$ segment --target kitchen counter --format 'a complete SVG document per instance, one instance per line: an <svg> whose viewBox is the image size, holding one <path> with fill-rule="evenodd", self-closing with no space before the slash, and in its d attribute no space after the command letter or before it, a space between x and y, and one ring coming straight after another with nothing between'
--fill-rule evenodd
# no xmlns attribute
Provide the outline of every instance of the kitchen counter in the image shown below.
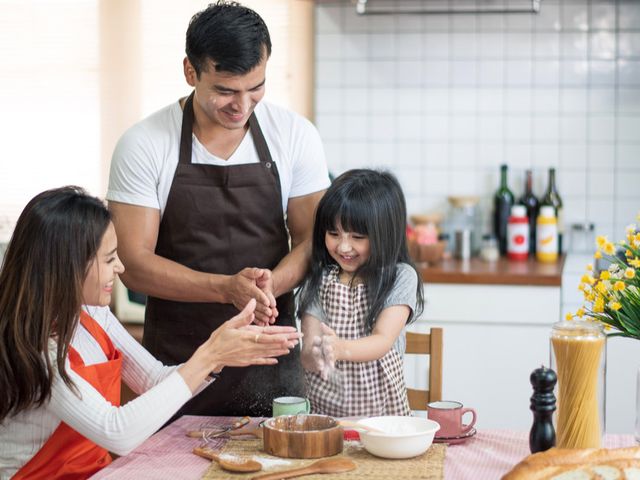
<svg viewBox="0 0 640 480"><path fill-rule="evenodd" d="M466 261L454 259L445 259L438 264L416 263L424 283L453 284L515 285L548 286L561 286L562 280L562 273L565 260L564 254L554 263L542 263L532 259L525 262L521 261L510 261L505 258L501 258L494 262L487 262L479 258L473 258Z"/></svg>

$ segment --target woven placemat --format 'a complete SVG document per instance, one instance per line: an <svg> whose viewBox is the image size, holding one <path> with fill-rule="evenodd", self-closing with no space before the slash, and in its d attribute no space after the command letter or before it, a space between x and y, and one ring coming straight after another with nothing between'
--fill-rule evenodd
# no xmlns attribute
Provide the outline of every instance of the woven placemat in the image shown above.
<svg viewBox="0 0 640 480"><path fill-rule="evenodd" d="M410 479L433 480L442 480L444 476L444 462L446 450L446 444L434 444L422 455L409 459L395 460L378 458L370 454L363 448L361 443L356 441L345 441L342 456L353 459L358 466L354 471L337 474L318 474L304 476L309 479L348 479L387 480L392 478L399 480ZM250 478L265 473L269 473L301 467L313 463L316 459L292 459L275 457L267 454L262 450L262 440L253 439L249 440L230 440L223 449L223 455L254 459L263 464L263 471L247 474L230 473L222 470L214 461L202 478L208 480L213 480L225 478Z"/></svg>

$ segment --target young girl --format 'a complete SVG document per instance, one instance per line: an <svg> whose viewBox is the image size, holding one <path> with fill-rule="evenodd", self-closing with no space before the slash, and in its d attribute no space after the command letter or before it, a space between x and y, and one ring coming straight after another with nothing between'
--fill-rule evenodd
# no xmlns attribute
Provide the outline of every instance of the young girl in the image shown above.
<svg viewBox="0 0 640 480"><path fill-rule="evenodd" d="M181 365L168 367L161 364L130 336L108 309L114 280L125 269L117 256L117 239L109 212L100 201L74 186L42 192L31 200L19 218L0 271L0 479L85 479L110 462L109 450L124 456L163 425L187 400L210 384L206 377L226 366L264 365L278 363L275 357L288 353L300 336L293 327L253 326L255 300L251 301L240 314L223 324ZM119 406L121 378L140 396L124 406Z"/></svg>
<svg viewBox="0 0 640 480"><path fill-rule="evenodd" d="M306 371L309 398L314 412L339 416L410 415L403 372L403 356L405 348L405 326L421 313L423 305L422 284L408 254L406 239L406 210L404 197L399 183L391 173L362 169L346 172L335 180L319 203L314 224L311 270L299 293L299 312L302 319L302 330L307 340L303 342L302 361Z"/></svg>

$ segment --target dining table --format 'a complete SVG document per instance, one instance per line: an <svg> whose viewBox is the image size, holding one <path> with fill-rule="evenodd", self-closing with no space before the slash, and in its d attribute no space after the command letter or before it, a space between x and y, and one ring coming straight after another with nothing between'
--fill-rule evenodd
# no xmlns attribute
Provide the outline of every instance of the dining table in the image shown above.
<svg viewBox="0 0 640 480"><path fill-rule="evenodd" d="M118 458L91 478L93 479L146 480L168 479L173 480L193 480L202 478L211 465L211 461L200 457L191 452L203 443L203 438L194 438L187 436L187 432L220 427L232 424L237 418L223 417L183 416L159 431L127 455ZM479 428L475 434L462 443L447 446L444 463L444 480L490 480L499 479L525 457L530 454L527 431L484 429ZM617 448L637 445L633 434L607 434L604 438L604 447ZM222 436L208 441L207 446L214 449L221 449L228 440ZM261 419L252 419L252 424L257 425ZM232 473L223 478L234 478Z"/></svg>

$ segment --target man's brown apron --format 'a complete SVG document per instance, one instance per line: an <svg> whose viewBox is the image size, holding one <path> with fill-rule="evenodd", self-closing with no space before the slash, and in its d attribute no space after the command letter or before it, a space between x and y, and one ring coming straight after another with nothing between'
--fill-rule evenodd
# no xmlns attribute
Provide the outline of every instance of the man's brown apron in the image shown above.
<svg viewBox="0 0 640 480"><path fill-rule="evenodd" d="M254 112L249 118L249 127L260 161L256 163L224 166L191 163L193 120L193 92L184 104L179 160L159 229L156 254L202 272L232 275L247 267L274 268L289 251L288 235L282 207L279 175ZM304 383L298 347L288 355L279 358L278 365L241 368L226 367L214 384L188 402L176 415L233 415L270 416L272 399L280 395L304 395ZM143 345L164 364L176 364L186 361L214 330L239 311L231 304L177 302L150 297L147 301ZM295 325L292 293L277 298L278 325Z"/></svg>

